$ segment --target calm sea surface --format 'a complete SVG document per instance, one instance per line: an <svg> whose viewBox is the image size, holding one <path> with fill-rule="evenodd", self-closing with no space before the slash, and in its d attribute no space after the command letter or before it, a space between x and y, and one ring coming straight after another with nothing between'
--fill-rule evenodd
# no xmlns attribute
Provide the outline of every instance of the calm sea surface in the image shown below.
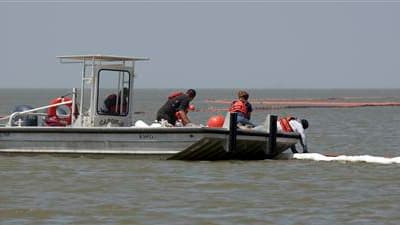
<svg viewBox="0 0 400 225"><path fill-rule="evenodd" d="M41 156L0 156L0 225L18 224L286 224L400 224L400 164L383 164L344 162L325 162L305 160L287 160L196 162L171 161L108 157L104 158L74 157ZM351 156L362 155L400 157L400 107L363 107L359 108L311 108L256 110L253 114L253 121L260 124L268 114L291 115L308 119L310 126L308 133L309 150L313 152L342 154ZM283 98L332 98L353 97L358 101L400 101L400 89L392 90L250 90L250 99ZM55 97L69 92L69 90L28 90L0 89L0 116L11 112L16 105L27 104L38 107L46 104ZM204 90L199 90L194 103L199 111L188 114L194 123L205 124L210 116L216 114L212 109L227 107L210 103L205 99L234 99L236 90ZM144 89L135 92L135 109L137 118L149 122L154 120L155 112L172 90Z"/></svg>

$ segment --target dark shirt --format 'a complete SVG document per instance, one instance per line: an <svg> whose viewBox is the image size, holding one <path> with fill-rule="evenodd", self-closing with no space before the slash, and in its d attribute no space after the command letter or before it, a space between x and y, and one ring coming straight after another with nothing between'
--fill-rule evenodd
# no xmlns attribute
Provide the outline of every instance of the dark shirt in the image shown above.
<svg viewBox="0 0 400 225"><path fill-rule="evenodd" d="M182 110L185 111L189 106L191 99L188 95L184 94L173 98L172 99L168 99L164 105L158 110L157 115L157 120L160 121L163 119L167 120L170 124L174 125L176 121L175 113Z"/></svg>

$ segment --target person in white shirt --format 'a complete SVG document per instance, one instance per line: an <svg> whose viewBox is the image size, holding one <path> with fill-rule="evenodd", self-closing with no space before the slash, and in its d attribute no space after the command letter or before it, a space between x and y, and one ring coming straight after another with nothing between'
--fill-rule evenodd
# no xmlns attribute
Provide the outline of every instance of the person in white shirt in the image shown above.
<svg viewBox="0 0 400 225"><path fill-rule="evenodd" d="M308 150L306 138L305 129L307 129L309 125L307 120L303 119L300 120L294 117L284 117L279 119L277 123L277 129L278 131L291 132L295 132L297 133L301 136L300 143L303 149L303 153L308 153ZM292 153L298 153L298 152L295 145L291 146Z"/></svg>

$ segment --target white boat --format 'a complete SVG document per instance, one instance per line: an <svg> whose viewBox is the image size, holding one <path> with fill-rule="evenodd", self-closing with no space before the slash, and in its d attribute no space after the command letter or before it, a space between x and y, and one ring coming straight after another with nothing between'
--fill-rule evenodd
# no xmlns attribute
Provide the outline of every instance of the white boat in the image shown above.
<svg viewBox="0 0 400 225"><path fill-rule="evenodd" d="M83 155L87 154L102 155L124 155L143 157L154 157L166 159L193 160L227 160L231 159L250 160L272 159L299 141L299 135L295 133L276 133L276 116L269 116L261 129L237 129L235 114L228 115L222 128L199 127L166 127L161 123L156 126L137 126L141 121L136 121L133 106L134 92L135 62L149 59L145 58L104 55L74 55L58 57L61 63L78 63L82 65L82 80L80 90L73 88L71 97L61 97L56 99L49 105L36 108L24 108L0 119L3 123L0 129L0 154L48 154ZM114 107L113 112L105 109L104 98L111 93L115 93L119 102L125 102Z"/></svg>

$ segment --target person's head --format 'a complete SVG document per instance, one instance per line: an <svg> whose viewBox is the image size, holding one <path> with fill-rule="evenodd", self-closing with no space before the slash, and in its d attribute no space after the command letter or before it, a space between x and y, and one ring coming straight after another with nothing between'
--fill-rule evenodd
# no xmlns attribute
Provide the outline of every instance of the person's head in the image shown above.
<svg viewBox="0 0 400 225"><path fill-rule="evenodd" d="M247 101L249 97L249 95L246 91L242 90L241 89L238 93L238 97L239 99L243 99Z"/></svg>
<svg viewBox="0 0 400 225"><path fill-rule="evenodd" d="M187 95L192 99L194 99L196 95L196 91L193 89L188 89L186 92Z"/></svg>
<svg viewBox="0 0 400 225"><path fill-rule="evenodd" d="M309 126L309 124L307 120L305 119L301 119L301 121L300 121L302 125L303 129L307 129Z"/></svg>

